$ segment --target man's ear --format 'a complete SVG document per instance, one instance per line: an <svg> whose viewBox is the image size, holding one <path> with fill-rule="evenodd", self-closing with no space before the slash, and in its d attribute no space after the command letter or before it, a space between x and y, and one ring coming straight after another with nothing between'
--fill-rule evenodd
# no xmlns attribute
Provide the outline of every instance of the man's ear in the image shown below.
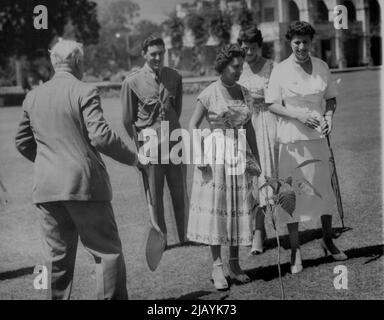
<svg viewBox="0 0 384 320"><path fill-rule="evenodd" d="M146 53L143 49L141 52L141 55L145 58Z"/></svg>

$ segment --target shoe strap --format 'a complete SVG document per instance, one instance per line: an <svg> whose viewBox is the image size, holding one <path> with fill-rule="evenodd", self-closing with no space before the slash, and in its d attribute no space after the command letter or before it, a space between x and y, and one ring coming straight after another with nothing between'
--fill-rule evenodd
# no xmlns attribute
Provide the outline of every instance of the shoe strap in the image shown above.
<svg viewBox="0 0 384 320"><path fill-rule="evenodd" d="M213 265L214 267L218 267L223 266L223 263L221 262L217 262L219 263L213 263Z"/></svg>

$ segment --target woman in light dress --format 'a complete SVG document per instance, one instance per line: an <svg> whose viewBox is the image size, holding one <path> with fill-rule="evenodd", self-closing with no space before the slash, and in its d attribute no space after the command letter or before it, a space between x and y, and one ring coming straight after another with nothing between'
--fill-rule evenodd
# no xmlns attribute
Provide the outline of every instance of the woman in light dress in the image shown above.
<svg viewBox="0 0 384 320"><path fill-rule="evenodd" d="M275 62L262 57L261 52L263 40L260 30L254 25L250 25L241 30L238 41L246 53L243 72L238 83L248 89L252 97L252 123L256 136L262 172L261 176L254 181L255 188L262 186L265 182L265 176L272 177L277 177L277 154L278 150L276 142L276 115L270 112L268 108L270 105L265 103L265 92L268 87L269 79ZM266 201L266 198L271 198L273 194L272 188L268 187L259 191L259 196L260 206L256 213L255 226L251 254L256 254L264 252L263 243L266 237L264 222Z"/></svg>
<svg viewBox="0 0 384 320"><path fill-rule="evenodd" d="M287 30L286 38L289 42L293 52L291 56L276 66L272 72L266 97L266 103L272 103L270 110L280 116L277 125L277 139L280 143L278 172L281 179L292 174L296 178L305 178L313 185L320 194L321 198L314 195L297 194L295 210L292 217L282 210L278 217L280 223L287 223L291 246L291 272L296 273L302 271L302 262L299 244L298 227L300 222L321 220L323 237L320 245L326 253L330 252L335 260L344 260L348 257L334 245L332 238L332 224L331 205L336 202L332 191L329 167L329 151L325 137L331 132L333 115L336 108L336 100L337 92L327 64L320 59L310 56L310 51L315 31L309 23L300 21L291 24ZM311 159L322 160L295 170L299 163Z"/></svg>
<svg viewBox="0 0 384 320"><path fill-rule="evenodd" d="M248 160L252 160L257 168L252 173L247 169L234 174L228 171L231 161L222 163L218 161L208 165L204 164L195 166L191 196L187 238L192 241L210 245L213 261L212 279L216 289L224 290L229 287L223 271L223 262L221 256L221 245L229 245L229 274L232 281L243 283L251 281L240 267L239 262L239 246L250 246L252 242L252 227L251 223L252 215L258 203L252 193L252 186L253 176L260 175L260 169L256 141L251 121L252 114L249 105L251 97L245 88L238 84L244 61L244 52L237 43L223 47L217 55L215 63L215 70L220 74L220 78L202 91L197 99L197 104L189 125L192 137L205 117L212 133L204 139L204 149L214 150L213 154L216 160L225 155L233 142L237 145L241 145L240 129L245 129L246 137L242 143L248 150ZM220 145L223 139L212 139L213 134L230 128L235 133L233 139L225 137L225 143Z"/></svg>

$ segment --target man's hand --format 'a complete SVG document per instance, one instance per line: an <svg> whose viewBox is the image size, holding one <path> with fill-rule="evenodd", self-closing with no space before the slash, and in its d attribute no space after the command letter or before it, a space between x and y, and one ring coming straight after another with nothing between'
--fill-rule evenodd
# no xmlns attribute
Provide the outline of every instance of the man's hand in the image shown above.
<svg viewBox="0 0 384 320"><path fill-rule="evenodd" d="M138 159L138 160L136 165L138 169L143 170L149 165L152 163L156 163L156 158L148 156L146 156L139 152L137 155Z"/></svg>

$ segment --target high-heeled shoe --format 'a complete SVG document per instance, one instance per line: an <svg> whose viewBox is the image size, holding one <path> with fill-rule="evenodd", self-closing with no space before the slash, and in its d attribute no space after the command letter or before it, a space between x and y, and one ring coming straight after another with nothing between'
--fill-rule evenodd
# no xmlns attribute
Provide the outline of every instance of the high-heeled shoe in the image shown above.
<svg viewBox="0 0 384 320"><path fill-rule="evenodd" d="M295 260L294 264L291 264L291 272L292 274L296 274L302 271L303 269L301 256L300 249L297 249L295 253Z"/></svg>
<svg viewBox="0 0 384 320"><path fill-rule="evenodd" d="M244 284L250 282L251 280L248 275L245 274L240 267L241 273L236 274L232 269L230 265L229 270L229 276L231 280L232 281L239 284ZM240 259L236 258L230 258L229 261L237 261Z"/></svg>
<svg viewBox="0 0 384 320"><path fill-rule="evenodd" d="M330 253L334 260L339 261L343 261L348 259L347 255L343 252L336 248L339 252L334 254L333 255L331 251L328 247L323 239L322 239L320 243L322 249L323 249L325 257L326 256Z"/></svg>
<svg viewBox="0 0 384 320"><path fill-rule="evenodd" d="M264 251L264 245L263 247L264 239L266 238L263 238L261 230L256 230L253 237L252 246L250 251L250 255L255 255L262 254Z"/></svg>
<svg viewBox="0 0 384 320"><path fill-rule="evenodd" d="M213 264L212 277L211 281L212 281L214 285L217 290L224 290L228 289L228 283L224 275L223 268L223 263L219 262L221 263L215 263Z"/></svg>

